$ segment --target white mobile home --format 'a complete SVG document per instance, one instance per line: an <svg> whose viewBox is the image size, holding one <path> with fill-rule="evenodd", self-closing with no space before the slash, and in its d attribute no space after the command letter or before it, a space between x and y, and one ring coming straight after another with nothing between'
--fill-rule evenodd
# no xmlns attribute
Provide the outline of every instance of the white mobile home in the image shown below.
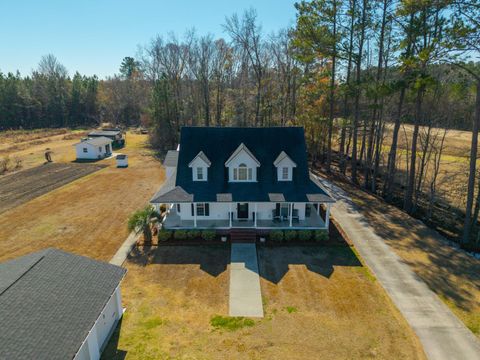
<svg viewBox="0 0 480 360"><path fill-rule="evenodd" d="M106 137L99 137L95 138L90 138L83 140L79 143L74 144L76 151L76 156L77 160L91 160L102 159L111 155L112 151L112 140Z"/></svg>

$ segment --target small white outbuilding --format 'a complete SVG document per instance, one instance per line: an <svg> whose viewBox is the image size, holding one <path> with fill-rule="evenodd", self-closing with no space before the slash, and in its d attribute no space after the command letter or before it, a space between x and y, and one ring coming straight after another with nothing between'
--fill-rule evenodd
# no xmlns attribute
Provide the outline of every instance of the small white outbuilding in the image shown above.
<svg viewBox="0 0 480 360"><path fill-rule="evenodd" d="M83 140L79 143L74 144L76 151L76 156L77 160L91 160L102 159L111 155L112 153L112 139L105 137L98 137L94 138L88 138Z"/></svg>
<svg viewBox="0 0 480 360"><path fill-rule="evenodd" d="M118 168L124 168L128 167L128 156L124 154L118 154L116 157L116 163Z"/></svg>

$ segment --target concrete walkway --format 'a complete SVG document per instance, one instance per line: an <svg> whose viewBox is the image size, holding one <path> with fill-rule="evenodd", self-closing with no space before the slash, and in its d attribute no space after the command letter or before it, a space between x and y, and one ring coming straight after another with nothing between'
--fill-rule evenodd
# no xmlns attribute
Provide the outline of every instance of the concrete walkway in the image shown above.
<svg viewBox="0 0 480 360"><path fill-rule="evenodd" d="M141 233L137 234L134 233L136 232L131 232L127 238L110 261L110 263L118 266L122 266L122 265L129 253L130 253L136 242Z"/></svg>
<svg viewBox="0 0 480 360"><path fill-rule="evenodd" d="M229 316L259 317L264 317L263 310L260 285L257 257L256 245L248 243L232 243L231 248L230 281L229 304Z"/></svg>
<svg viewBox="0 0 480 360"><path fill-rule="evenodd" d="M359 212L345 191L325 180L318 178L337 201L330 212L351 240L360 254L417 335L421 342L428 358L437 360L468 359L480 359L480 342L470 331L409 267L390 248L374 231Z"/></svg>

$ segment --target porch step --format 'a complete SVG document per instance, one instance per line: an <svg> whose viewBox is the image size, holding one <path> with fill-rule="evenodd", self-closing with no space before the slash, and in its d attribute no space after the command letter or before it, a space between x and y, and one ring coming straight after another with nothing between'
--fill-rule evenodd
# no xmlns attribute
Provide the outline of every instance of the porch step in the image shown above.
<svg viewBox="0 0 480 360"><path fill-rule="evenodd" d="M255 230L247 229L231 229L230 234L232 243L255 243L256 239L256 232Z"/></svg>

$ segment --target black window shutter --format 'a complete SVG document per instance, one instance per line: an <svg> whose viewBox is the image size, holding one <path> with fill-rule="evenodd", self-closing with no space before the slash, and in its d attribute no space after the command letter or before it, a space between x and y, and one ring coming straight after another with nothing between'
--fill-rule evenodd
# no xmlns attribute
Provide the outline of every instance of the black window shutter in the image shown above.
<svg viewBox="0 0 480 360"><path fill-rule="evenodd" d="M209 203L205 203L205 216L209 216Z"/></svg>
<svg viewBox="0 0 480 360"><path fill-rule="evenodd" d="M191 215L194 216L194 205L195 204L191 203Z"/></svg>
<svg viewBox="0 0 480 360"><path fill-rule="evenodd" d="M276 216L279 216L280 214L280 203L276 203L276 211L275 209L276 213Z"/></svg>

